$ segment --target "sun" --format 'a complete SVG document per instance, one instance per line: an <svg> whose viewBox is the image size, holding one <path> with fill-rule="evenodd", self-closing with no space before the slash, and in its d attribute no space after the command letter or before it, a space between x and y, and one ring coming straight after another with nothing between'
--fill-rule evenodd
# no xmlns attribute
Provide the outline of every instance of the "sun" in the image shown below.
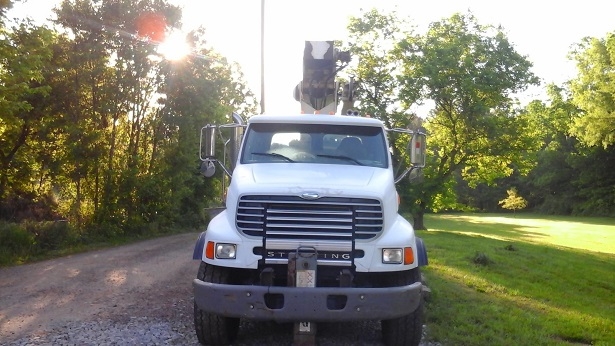
<svg viewBox="0 0 615 346"><path fill-rule="evenodd" d="M191 53L191 49L190 45L186 41L186 35L179 31L171 31L166 37L163 42L159 44L157 49L158 53L162 55L165 59L170 60L179 60L183 58Z"/></svg>

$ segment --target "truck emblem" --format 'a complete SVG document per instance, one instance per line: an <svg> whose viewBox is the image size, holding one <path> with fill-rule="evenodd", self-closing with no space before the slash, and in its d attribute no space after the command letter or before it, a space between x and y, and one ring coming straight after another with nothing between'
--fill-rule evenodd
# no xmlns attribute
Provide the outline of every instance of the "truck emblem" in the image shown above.
<svg viewBox="0 0 615 346"><path fill-rule="evenodd" d="M307 192L300 195L301 198L307 200L315 200L320 198L321 197L318 193L312 192Z"/></svg>

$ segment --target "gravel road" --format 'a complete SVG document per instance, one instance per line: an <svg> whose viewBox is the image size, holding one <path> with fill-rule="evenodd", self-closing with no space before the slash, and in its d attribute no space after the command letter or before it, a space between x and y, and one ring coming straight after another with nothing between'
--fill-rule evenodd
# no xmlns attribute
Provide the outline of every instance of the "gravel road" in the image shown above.
<svg viewBox="0 0 615 346"><path fill-rule="evenodd" d="M193 319L192 280L196 275L199 263L191 258L198 233L189 233L145 241L129 245L70 256L26 265L0 269L0 345L198 345L194 332ZM336 323L318 324L318 345L382 345L380 323L368 321L357 323ZM292 324L242 321L236 345L292 345Z"/></svg>

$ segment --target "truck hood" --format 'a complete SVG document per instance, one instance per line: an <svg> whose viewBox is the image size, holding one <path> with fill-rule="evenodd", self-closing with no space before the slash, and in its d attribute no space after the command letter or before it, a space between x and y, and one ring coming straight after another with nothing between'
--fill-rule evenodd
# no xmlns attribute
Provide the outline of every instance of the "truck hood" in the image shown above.
<svg viewBox="0 0 615 346"><path fill-rule="evenodd" d="M338 196L364 198L375 198L381 200L392 199L396 205L396 193L391 169L353 165L294 163L264 163L260 164L248 164L236 166L231 181L227 195L227 205L235 205L240 195L258 194L285 195L299 195L307 192L320 194L322 196Z"/></svg>
<svg viewBox="0 0 615 346"><path fill-rule="evenodd" d="M278 169L272 169L272 164L261 165L257 164L242 166L239 172L235 171L233 175L238 174L246 178L251 177L252 182L256 184L272 184L288 186L307 185L319 185L356 187L368 185L373 178L377 171L386 172L386 170L373 167L362 167L347 165L328 165L324 168L322 164L291 164L279 163L285 166Z"/></svg>

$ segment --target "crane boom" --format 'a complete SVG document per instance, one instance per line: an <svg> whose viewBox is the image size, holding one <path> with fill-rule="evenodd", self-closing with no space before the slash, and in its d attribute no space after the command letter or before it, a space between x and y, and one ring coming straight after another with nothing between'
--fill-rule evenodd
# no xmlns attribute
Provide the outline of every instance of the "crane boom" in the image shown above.
<svg viewBox="0 0 615 346"><path fill-rule="evenodd" d="M352 82L348 83L342 84L336 80L337 73L342 69L347 66L351 58L349 52L341 51L337 50L334 45L334 41L305 41L305 46L303 60L303 80L295 87L294 98L301 103L301 112L305 114L319 113L326 114L336 114L340 99L344 99L345 103L352 99ZM342 94L339 90L343 90Z"/></svg>

